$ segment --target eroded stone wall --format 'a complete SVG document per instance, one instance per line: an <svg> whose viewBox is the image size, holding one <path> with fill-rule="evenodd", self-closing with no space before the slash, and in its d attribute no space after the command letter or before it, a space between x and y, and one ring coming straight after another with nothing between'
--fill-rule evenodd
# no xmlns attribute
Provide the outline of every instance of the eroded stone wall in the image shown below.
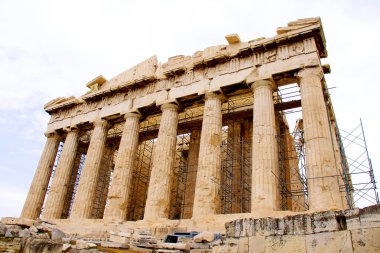
<svg viewBox="0 0 380 253"><path fill-rule="evenodd" d="M215 242L213 248L213 252L246 252L253 253L276 252L296 252L300 253L305 252L344 252L348 253L357 252L380 252L380 242L378 239L380 235L380 205L376 205L360 209L355 209L343 211L331 211L302 214L280 218L240 219L226 224L227 239Z"/></svg>

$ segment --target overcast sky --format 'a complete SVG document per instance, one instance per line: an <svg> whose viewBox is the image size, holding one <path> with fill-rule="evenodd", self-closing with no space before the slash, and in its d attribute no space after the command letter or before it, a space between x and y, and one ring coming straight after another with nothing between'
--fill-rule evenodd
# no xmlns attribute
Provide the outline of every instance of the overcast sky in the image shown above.
<svg viewBox="0 0 380 253"><path fill-rule="evenodd" d="M276 28L300 18L321 16L326 38L329 57L322 62L331 64L332 73L326 77L329 87L337 87L330 90L339 125L343 129L352 130L362 118L368 143L369 152L376 172L376 180L379 180L380 152L380 114L377 107L380 99L380 84L378 77L380 70L380 1L318 0L241 1L237 0L143 1L62 0L30 1L0 0L0 216L19 216L45 141L44 133L49 117L43 110L43 104L59 96L79 96L88 91L84 84L101 74L110 78L155 54L164 63L168 57L180 54L190 55L209 46L226 43L224 35L238 33L243 42L260 37L272 37L276 35Z"/></svg>

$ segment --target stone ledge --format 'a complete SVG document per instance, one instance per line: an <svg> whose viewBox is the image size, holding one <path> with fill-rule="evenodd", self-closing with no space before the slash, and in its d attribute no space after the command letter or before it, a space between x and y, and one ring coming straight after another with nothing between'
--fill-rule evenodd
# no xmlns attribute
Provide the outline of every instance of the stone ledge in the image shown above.
<svg viewBox="0 0 380 253"><path fill-rule="evenodd" d="M226 231L227 237L232 237L237 238L255 236L259 235L263 236L282 235L305 235L326 232L330 232L354 229L357 228L365 228L380 227L380 205L375 205L360 209L355 209L340 211L328 211L291 215L280 218L266 217L268 218L249 218L239 219L226 223Z"/></svg>

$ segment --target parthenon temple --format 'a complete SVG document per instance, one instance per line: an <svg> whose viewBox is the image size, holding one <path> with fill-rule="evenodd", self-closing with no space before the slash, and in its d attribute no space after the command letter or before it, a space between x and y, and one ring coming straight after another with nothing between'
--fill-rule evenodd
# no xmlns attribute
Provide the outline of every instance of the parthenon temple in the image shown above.
<svg viewBox="0 0 380 253"><path fill-rule="evenodd" d="M164 63L159 63L155 55L109 80L101 75L87 83L88 92L80 97L61 97L48 102L44 108L51 117L46 130L46 142L20 217L34 220L40 217L65 224L78 224L84 220L107 224L114 222L133 224L146 224L154 222L188 221L188 230L203 226L198 221L208 218L231 220L241 217L260 216L282 212L293 213L311 211L353 209L350 180L335 116L324 75L330 73L330 66L321 64L321 58L327 57L324 33L319 17L297 20L277 29L277 35L270 38L260 38L243 42L236 33L225 36L228 43L209 47L190 56L179 55L171 57ZM298 119L289 119L295 110L303 117Z"/></svg>

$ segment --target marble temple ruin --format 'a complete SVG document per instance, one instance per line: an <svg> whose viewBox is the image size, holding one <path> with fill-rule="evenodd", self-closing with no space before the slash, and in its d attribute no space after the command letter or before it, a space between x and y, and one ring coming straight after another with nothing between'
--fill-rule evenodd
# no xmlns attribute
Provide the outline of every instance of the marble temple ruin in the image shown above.
<svg viewBox="0 0 380 253"><path fill-rule="evenodd" d="M211 46L190 56L178 55L161 64L154 56L110 79L99 75L87 84L89 91L80 97L57 98L47 103L44 108L51 116L46 133L46 142L20 217L36 220L39 217L66 224L92 220L105 223L134 221L147 222L178 220L190 220L194 222L205 217L237 217L285 212L353 209L352 197L349 192L350 180L334 113L324 77L330 70L330 66L321 64L321 58L327 57L324 33L319 17L289 22L287 27L277 28L277 36L242 42L237 34L226 35L227 45ZM289 129L287 111L302 111L302 118L298 119L294 129Z"/></svg>

